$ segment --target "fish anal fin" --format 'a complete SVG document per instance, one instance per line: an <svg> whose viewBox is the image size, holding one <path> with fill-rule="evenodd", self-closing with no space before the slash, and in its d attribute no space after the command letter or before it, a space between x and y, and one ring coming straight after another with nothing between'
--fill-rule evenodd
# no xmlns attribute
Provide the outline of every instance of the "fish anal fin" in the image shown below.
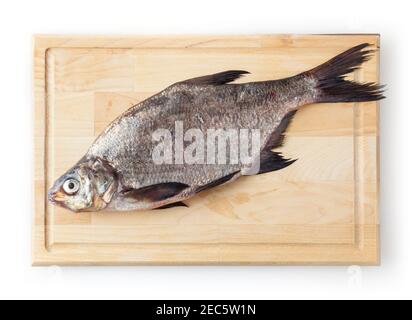
<svg viewBox="0 0 412 320"><path fill-rule="evenodd" d="M221 85L229 83L234 81L246 74L250 74L249 73L248 71L240 70L229 70L222 72L218 73L199 77L194 78L183 81L182 83L197 85Z"/></svg>
<svg viewBox="0 0 412 320"><path fill-rule="evenodd" d="M133 199L137 201L155 202L162 201L175 196L182 192L182 191L190 187L186 184L175 182L170 182L168 183L162 183L144 187L137 189L129 189L122 192L122 196L125 198Z"/></svg>
<svg viewBox="0 0 412 320"><path fill-rule="evenodd" d="M282 169L287 167L296 161L298 159L288 159L284 158L282 154L277 152L269 151L263 151L261 154L260 159L260 163L259 172L256 174L261 174L270 172Z"/></svg>
<svg viewBox="0 0 412 320"><path fill-rule="evenodd" d="M264 149L269 151L277 147L279 147L283 145L284 139L285 138L284 133L290 124L297 111L291 111L282 119L280 123L276 129L271 135L269 138L267 143Z"/></svg>
<svg viewBox="0 0 412 320"><path fill-rule="evenodd" d="M213 181L196 189L196 193L212 188L225 183L231 180L234 176L240 172L239 170L228 175Z"/></svg>
<svg viewBox="0 0 412 320"><path fill-rule="evenodd" d="M188 205L183 202L179 201L179 202L170 203L160 207L154 209L157 209L155 210L160 209L164 209L176 207L188 207Z"/></svg>

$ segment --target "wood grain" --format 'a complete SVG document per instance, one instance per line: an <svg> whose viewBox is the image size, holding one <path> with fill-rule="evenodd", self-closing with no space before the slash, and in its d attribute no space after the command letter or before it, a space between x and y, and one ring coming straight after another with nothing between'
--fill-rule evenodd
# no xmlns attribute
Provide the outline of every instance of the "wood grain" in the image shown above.
<svg viewBox="0 0 412 320"><path fill-rule="evenodd" d="M189 200L189 208L174 208L160 212L90 213L75 214L48 204L45 195L48 187L83 155L98 134L119 114L167 86L183 79L230 69L243 69L251 72L243 81L255 81L286 77L313 67L352 46L366 42L379 49L379 35L263 35L259 36L185 36L163 37L147 36L131 37L96 36L92 37L36 36L34 51L35 128L34 134L35 148L33 247L33 265L42 265L228 264L375 264L379 263L378 174L378 104L374 102L354 104L324 104L306 106L299 111L287 133L287 140L282 150L287 156L299 159L295 164L281 171L259 176L244 177L232 184L207 191ZM360 81L379 81L379 54L379 50L353 77Z"/></svg>

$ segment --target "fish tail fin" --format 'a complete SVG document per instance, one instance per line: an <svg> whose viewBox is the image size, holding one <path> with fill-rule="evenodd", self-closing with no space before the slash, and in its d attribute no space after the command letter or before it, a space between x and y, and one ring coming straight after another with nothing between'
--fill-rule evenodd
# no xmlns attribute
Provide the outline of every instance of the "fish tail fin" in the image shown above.
<svg viewBox="0 0 412 320"><path fill-rule="evenodd" d="M328 61L306 72L306 74L316 79L316 89L318 89L316 102L360 102L380 100L384 98L383 91L384 86L379 85L375 83L359 83L355 81L345 80L345 75L359 69L361 64L369 59L374 50L363 50L371 45L366 43L354 47L340 54Z"/></svg>

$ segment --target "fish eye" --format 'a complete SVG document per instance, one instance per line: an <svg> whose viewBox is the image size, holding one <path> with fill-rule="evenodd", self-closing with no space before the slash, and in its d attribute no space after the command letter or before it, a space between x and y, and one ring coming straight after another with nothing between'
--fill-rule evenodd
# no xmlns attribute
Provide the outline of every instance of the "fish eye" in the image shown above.
<svg viewBox="0 0 412 320"><path fill-rule="evenodd" d="M68 194L72 194L76 193L79 189L79 185L80 185L78 181L74 179L69 179L65 181L63 185L63 190Z"/></svg>

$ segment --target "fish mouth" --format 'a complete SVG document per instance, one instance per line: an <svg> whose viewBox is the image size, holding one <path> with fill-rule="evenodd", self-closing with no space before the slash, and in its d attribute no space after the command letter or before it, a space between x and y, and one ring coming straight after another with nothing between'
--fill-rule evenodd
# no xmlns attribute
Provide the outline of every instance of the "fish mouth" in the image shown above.
<svg viewBox="0 0 412 320"><path fill-rule="evenodd" d="M61 205L61 203L60 201L64 200L64 198L61 193L62 192L56 191L49 191L48 194L47 198L49 202L55 205Z"/></svg>
<svg viewBox="0 0 412 320"><path fill-rule="evenodd" d="M54 197L55 193L51 191L49 191L48 194L47 199L49 200L47 201L53 204L56 204L56 201Z"/></svg>

